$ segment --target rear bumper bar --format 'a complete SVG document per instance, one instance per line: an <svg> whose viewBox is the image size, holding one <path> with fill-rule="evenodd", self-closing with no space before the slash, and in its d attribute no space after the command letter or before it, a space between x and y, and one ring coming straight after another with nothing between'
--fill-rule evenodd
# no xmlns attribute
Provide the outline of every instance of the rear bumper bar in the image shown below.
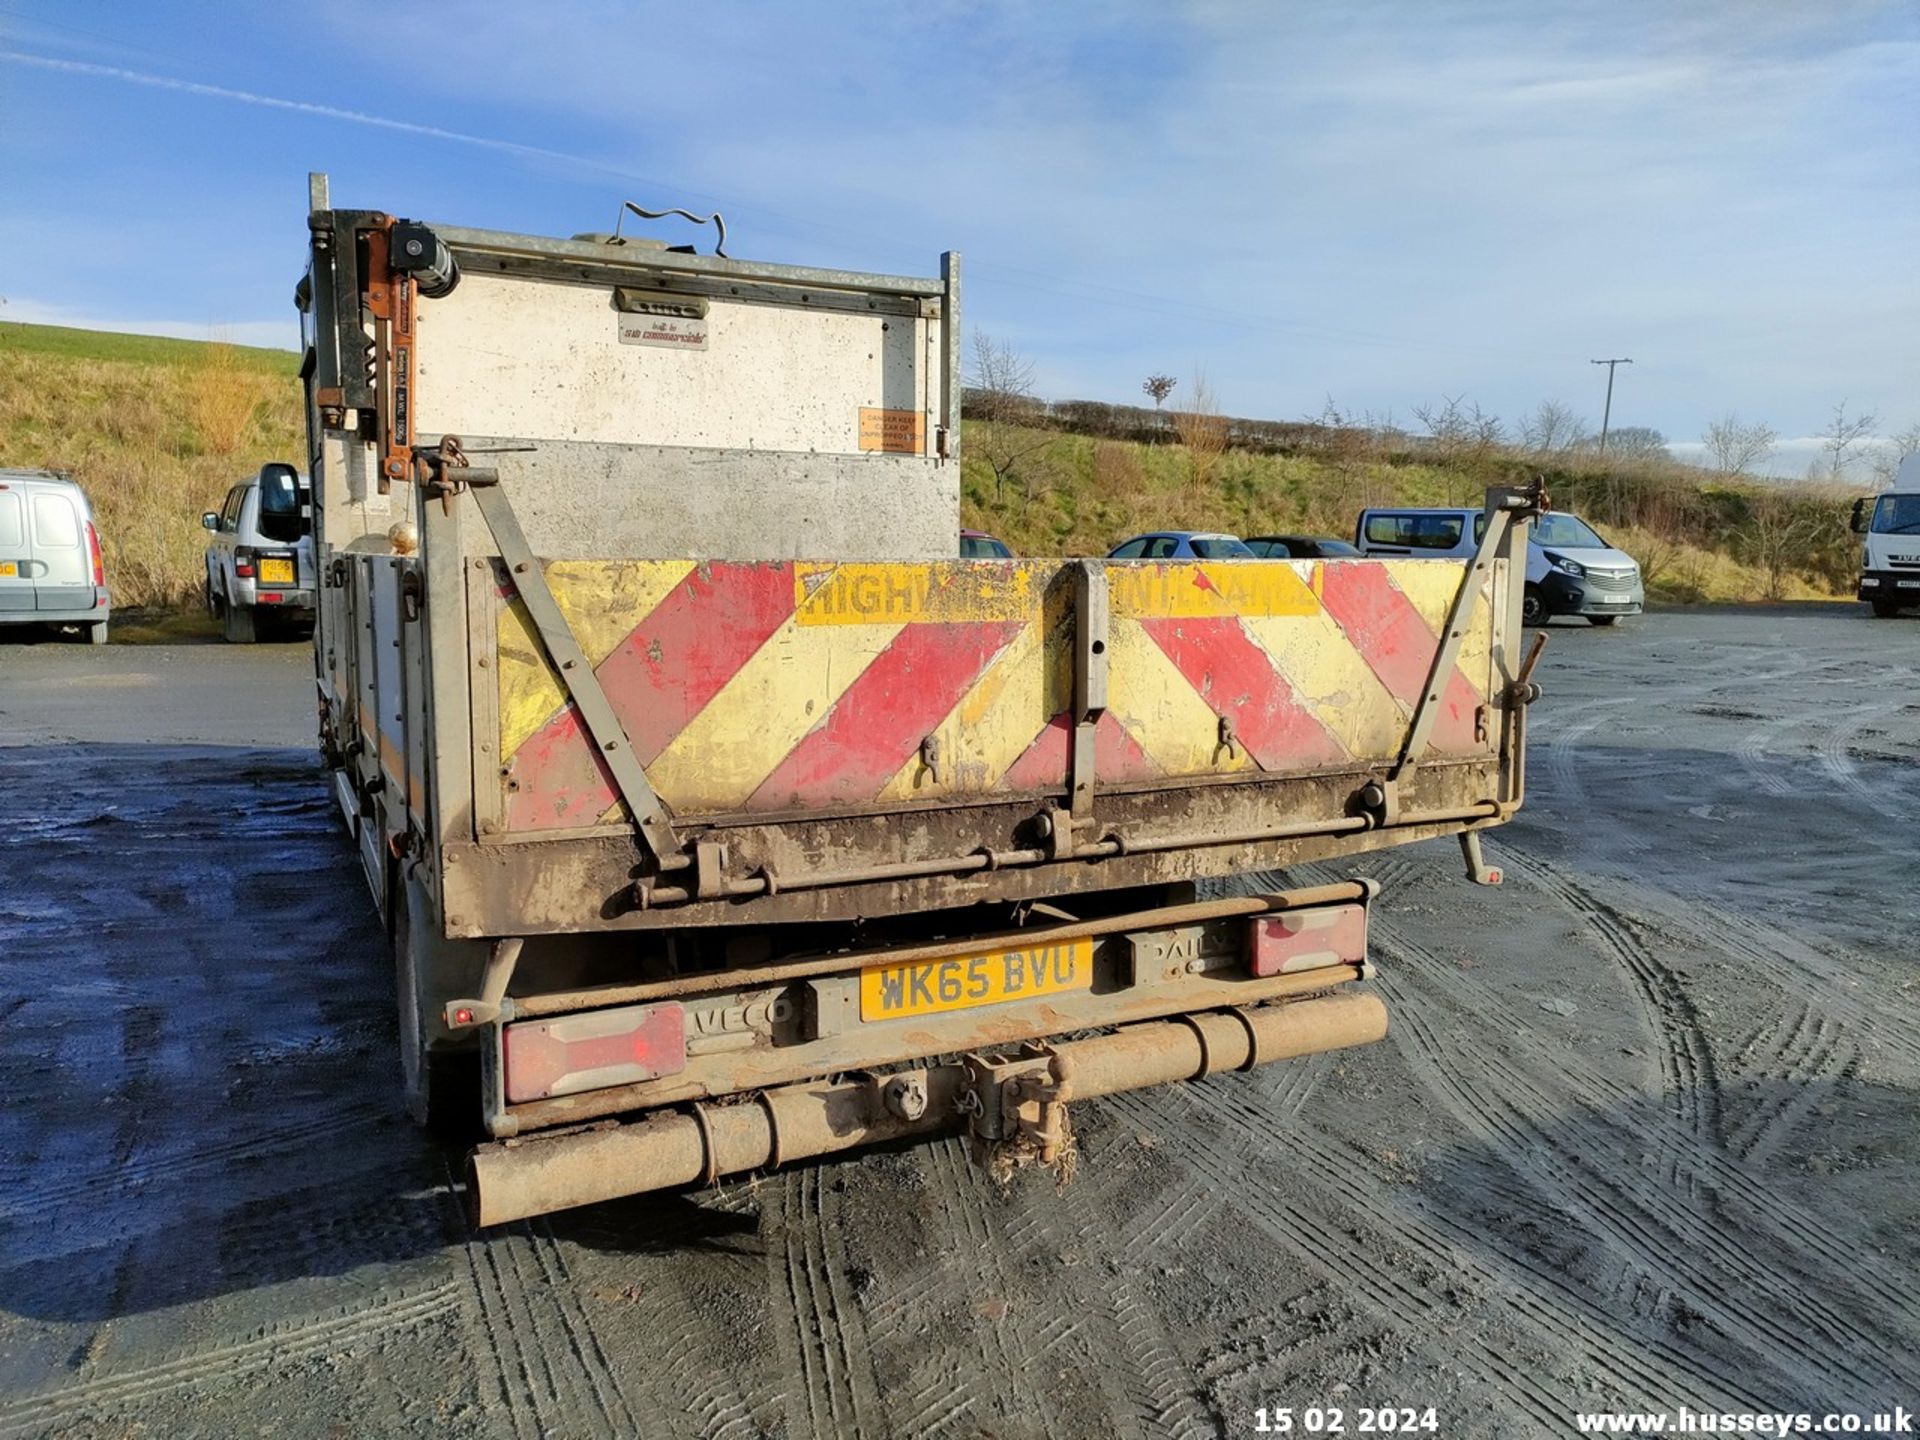
<svg viewBox="0 0 1920 1440"><path fill-rule="evenodd" d="M1034 1095L1058 1105L1380 1040L1388 1033L1383 1001L1367 992L1212 1012L1123 1027L1108 1034L1056 1043L1001 1068L979 1060L765 1090L743 1105L697 1106L624 1124L482 1146L469 1159L469 1203L478 1224L488 1226L645 1192L716 1180L727 1175L911 1137L928 1137L970 1128L983 1140L1010 1138L1001 1125Z"/></svg>

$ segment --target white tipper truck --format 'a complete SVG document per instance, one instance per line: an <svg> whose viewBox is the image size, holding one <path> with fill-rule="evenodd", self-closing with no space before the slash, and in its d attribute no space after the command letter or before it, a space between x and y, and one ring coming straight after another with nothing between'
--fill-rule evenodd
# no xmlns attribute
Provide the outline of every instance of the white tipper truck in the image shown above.
<svg viewBox="0 0 1920 1440"><path fill-rule="evenodd" d="M1863 539L1858 597L1871 605L1875 616L1890 617L1907 608L1920 607L1920 452L1902 458L1891 487L1878 495L1855 500L1851 526Z"/></svg>

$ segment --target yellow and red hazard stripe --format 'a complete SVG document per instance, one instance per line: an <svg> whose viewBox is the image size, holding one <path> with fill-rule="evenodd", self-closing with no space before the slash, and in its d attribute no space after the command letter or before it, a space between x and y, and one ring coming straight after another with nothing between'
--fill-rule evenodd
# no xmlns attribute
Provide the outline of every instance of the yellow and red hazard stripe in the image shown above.
<svg viewBox="0 0 1920 1440"><path fill-rule="evenodd" d="M657 793L678 814L808 810L929 798L1051 792L1067 783L1072 631L1060 565L1039 561L856 564L632 562L551 562L547 577ZM1440 561L1110 565L1109 707L1096 728L1097 773L1103 783L1349 768L1392 758L1432 663L1461 568ZM517 604L504 604L499 621L498 707L508 829L523 832L588 825L619 815L614 787ZM1437 755L1485 754L1491 746L1479 713L1491 686L1492 607L1478 604L1458 663L1445 679L1430 748ZM938 767L922 759L928 737L938 740Z"/></svg>

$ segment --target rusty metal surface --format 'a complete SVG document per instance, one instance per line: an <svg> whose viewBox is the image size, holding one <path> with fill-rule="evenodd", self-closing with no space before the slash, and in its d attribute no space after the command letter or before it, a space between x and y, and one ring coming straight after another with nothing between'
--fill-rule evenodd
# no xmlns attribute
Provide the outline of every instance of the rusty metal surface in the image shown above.
<svg viewBox="0 0 1920 1440"><path fill-rule="evenodd" d="M1047 943L1076 937L1117 935L1130 930L1190 925L1212 920L1267 913L1368 898L1375 887L1364 881L1351 881L1273 894L1227 898L1102 917L1094 920L982 932L961 940L848 952L755 967L750 978L758 985L851 972L873 964L914 962L972 953L1001 944ZM612 1005L696 995L713 990L715 976L698 974L671 979L517 997L512 1004L516 1018Z"/></svg>
<svg viewBox="0 0 1920 1440"><path fill-rule="evenodd" d="M1181 977L1179 983L1056 996L1017 1005L956 1012L914 1020L862 1025L806 1042L782 1046L760 1043L748 1048L691 1056L684 1072L661 1079L510 1106L488 1117L489 1131L502 1137L689 1100L734 1095L769 1086L876 1065L890 1065L1088 1029L1225 1006L1252 1004L1334 989L1360 979L1360 967L1346 965L1263 978L1250 975L1237 955L1238 973L1214 972ZM743 1010L757 1001L764 1010L780 1002L780 992L745 992L717 1006L688 1002L689 1012L735 1008Z"/></svg>
<svg viewBox="0 0 1920 1440"><path fill-rule="evenodd" d="M1504 780L1497 762L1422 766L1402 796L1409 820L1395 829L1220 843L1285 818L1319 815L1344 824L1365 773L1293 777L1161 790L1102 792L1102 831L1127 841L1189 835L1206 848L1142 851L1020 867L839 883L827 889L784 884L814 872L844 873L855 865L937 864L981 849L1025 849L1034 809L1022 802L814 818L716 828L709 833L726 840L735 873L774 875L774 893L643 908L634 892L644 858L632 837L611 833L514 845L452 843L443 848L446 934L463 937L849 919L868 914L936 910L995 900L1037 899L1268 869L1447 834L1469 823L1489 822Z"/></svg>
<svg viewBox="0 0 1920 1440"><path fill-rule="evenodd" d="M489 1226L651 1190L718 1180L722 1176L869 1145L963 1128L970 1085L968 1067L951 1063L913 1072L927 1100L917 1118L909 1118L885 1100L885 1082L876 1077L786 1087L762 1092L746 1104L703 1107L570 1134L483 1145L469 1161L469 1202L478 1224ZM1093 1098L1380 1040L1387 1033L1387 1011L1378 997L1364 992L1126 1027L1111 1034L1060 1042L1048 1048L1049 1058L1067 1063L1074 1097Z"/></svg>

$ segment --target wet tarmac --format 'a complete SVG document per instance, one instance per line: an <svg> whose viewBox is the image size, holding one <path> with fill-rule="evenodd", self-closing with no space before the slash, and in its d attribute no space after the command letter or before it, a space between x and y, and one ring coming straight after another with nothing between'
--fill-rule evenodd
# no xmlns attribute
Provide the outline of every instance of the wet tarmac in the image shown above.
<svg viewBox="0 0 1920 1440"><path fill-rule="evenodd" d="M863 1156L691 1195L632 1200L475 1235L451 1186L459 1161L411 1129L396 1097L391 982L378 925L312 759L311 671L304 648L0 646L0 1228L0 1435L1251 1436L1258 1406L1328 1407L1433 1406L1443 1437L1566 1434L1581 1409L1874 1410L1920 1397L1920 945L1920 624L1815 606L1657 614L1607 630L1554 626L1523 820L1489 838L1508 884L1468 886L1452 846L1411 847L1353 867L1386 883L1374 942L1395 1030L1383 1045L1076 1107L1081 1162L1070 1186L1027 1172L1002 1190L950 1143Z"/></svg>

